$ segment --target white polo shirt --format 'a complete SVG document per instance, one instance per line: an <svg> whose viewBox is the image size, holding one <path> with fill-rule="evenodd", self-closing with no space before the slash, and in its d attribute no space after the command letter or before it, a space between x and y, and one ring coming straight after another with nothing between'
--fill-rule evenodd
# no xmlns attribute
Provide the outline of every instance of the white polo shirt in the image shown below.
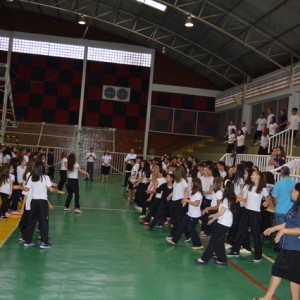
<svg viewBox="0 0 300 300"><path fill-rule="evenodd" d="M68 178L73 179L78 179L78 170L79 164L76 162L73 167L73 170L68 172Z"/></svg>
<svg viewBox="0 0 300 300"><path fill-rule="evenodd" d="M245 188L243 191L243 198L247 198L247 202L245 207L249 210L260 212L261 210L261 205L263 198L264 197L269 196L268 192L267 192L266 188L263 188L260 194L256 193L256 187L254 186L250 192L248 188Z"/></svg>
<svg viewBox="0 0 300 300"><path fill-rule="evenodd" d="M262 131L265 127L267 124L267 122L265 118L259 118L259 120L258 118L256 122L257 126L257 131Z"/></svg>
<svg viewBox="0 0 300 300"><path fill-rule="evenodd" d="M219 216L217 222L218 223L222 225L227 227L231 227L233 222L233 215L230 209L229 208L228 204L228 200L226 197L220 204L219 208L219 212L222 208L225 208L225 211L222 216Z"/></svg>
<svg viewBox="0 0 300 300"><path fill-rule="evenodd" d="M188 206L188 210L187 215L193 218L199 218L201 216L201 212L200 208L203 196L202 195L199 191L192 195L191 194L190 201L192 202L196 202L194 201L200 200L199 205L195 206L194 206L190 204Z"/></svg>
<svg viewBox="0 0 300 300"><path fill-rule="evenodd" d="M173 185L173 190L172 201L182 200L185 196L185 188L188 188L188 185L186 181L187 180L181 179L180 183L175 181Z"/></svg>
<svg viewBox="0 0 300 300"><path fill-rule="evenodd" d="M31 191L32 193L32 199L39 199L47 201L48 198L47 193L47 188L52 186L51 180L50 180L49 176L45 175L42 175L41 180L34 182L32 181L32 177L30 177L26 185Z"/></svg>

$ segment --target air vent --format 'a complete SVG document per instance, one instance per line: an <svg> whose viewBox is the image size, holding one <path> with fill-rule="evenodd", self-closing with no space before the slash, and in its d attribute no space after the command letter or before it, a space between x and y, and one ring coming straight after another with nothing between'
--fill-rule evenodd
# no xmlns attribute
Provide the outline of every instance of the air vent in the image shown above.
<svg viewBox="0 0 300 300"><path fill-rule="evenodd" d="M102 95L102 99L115 101L128 102L130 101L130 88L121 87L113 86L109 86L103 85Z"/></svg>

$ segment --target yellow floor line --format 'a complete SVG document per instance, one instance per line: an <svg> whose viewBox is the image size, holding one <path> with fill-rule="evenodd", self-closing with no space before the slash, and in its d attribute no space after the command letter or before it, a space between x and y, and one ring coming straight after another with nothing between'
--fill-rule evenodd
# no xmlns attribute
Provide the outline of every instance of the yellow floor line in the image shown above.
<svg viewBox="0 0 300 300"><path fill-rule="evenodd" d="M21 217L20 215L12 215L5 219L0 220L0 249L12 234L17 227Z"/></svg>

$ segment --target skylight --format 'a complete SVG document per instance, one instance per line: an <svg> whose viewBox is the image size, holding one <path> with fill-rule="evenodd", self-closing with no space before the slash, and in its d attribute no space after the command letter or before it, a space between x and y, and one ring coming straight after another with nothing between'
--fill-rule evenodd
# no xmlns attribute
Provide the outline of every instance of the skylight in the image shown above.
<svg viewBox="0 0 300 300"><path fill-rule="evenodd" d="M152 0L136 0L139 2L147 5L157 9L164 12L166 10L167 6L160 3L156 1Z"/></svg>

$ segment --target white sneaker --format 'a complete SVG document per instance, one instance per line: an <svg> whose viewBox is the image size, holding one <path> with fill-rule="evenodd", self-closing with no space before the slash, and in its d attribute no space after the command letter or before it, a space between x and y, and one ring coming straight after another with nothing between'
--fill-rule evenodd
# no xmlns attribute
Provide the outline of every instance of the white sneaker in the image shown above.
<svg viewBox="0 0 300 300"><path fill-rule="evenodd" d="M11 211L10 213L13 215L19 215L21 214L17 211Z"/></svg>
<svg viewBox="0 0 300 300"><path fill-rule="evenodd" d="M144 218L146 216L144 215L140 215L139 218L140 219Z"/></svg>
<svg viewBox="0 0 300 300"><path fill-rule="evenodd" d="M64 207L64 211L71 211L71 208Z"/></svg>
<svg viewBox="0 0 300 300"><path fill-rule="evenodd" d="M262 259L253 259L254 264L255 263L258 263L262 261Z"/></svg>
<svg viewBox="0 0 300 300"><path fill-rule="evenodd" d="M226 243L224 245L226 250L227 249L231 249L232 247L233 246L228 243Z"/></svg>
<svg viewBox="0 0 300 300"><path fill-rule="evenodd" d="M78 213L82 213L81 209L77 208L73 210L75 211L73 212Z"/></svg>
<svg viewBox="0 0 300 300"><path fill-rule="evenodd" d="M251 251L244 248L241 248L240 251L241 254L251 254L252 252Z"/></svg>

